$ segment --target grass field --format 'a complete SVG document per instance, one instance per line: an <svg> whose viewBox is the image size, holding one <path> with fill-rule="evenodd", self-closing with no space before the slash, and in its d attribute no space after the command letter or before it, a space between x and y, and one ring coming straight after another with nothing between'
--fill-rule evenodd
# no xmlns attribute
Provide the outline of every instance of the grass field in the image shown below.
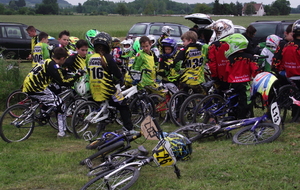
<svg viewBox="0 0 300 190"><path fill-rule="evenodd" d="M116 37L124 37L127 33L131 26L137 22L174 22L182 24L190 27L194 25L191 21L183 19L185 17L158 16L60 16L34 16L12 15L1 15L0 21L7 22L18 22L34 26L40 30L44 31L57 38L59 32L63 30L69 30L72 36L76 36L80 38L84 38L85 32L90 29L96 29L100 31L104 31ZM296 20L300 18L300 14L294 14L286 16L275 16L253 17L211 17L215 20L222 18L226 18L232 20L234 24L239 25L246 27L252 22L258 20Z"/></svg>
<svg viewBox="0 0 300 190"><path fill-rule="evenodd" d="M300 179L299 175L300 161L300 128L299 123L289 123L278 139L274 143L251 146L239 146L231 143L231 139L222 138L218 139L205 139L193 144L193 152L191 160L184 162L178 162L178 166L181 171L182 178L177 180L172 168L161 168L146 166L142 169L140 178L131 190L195 190L199 189L210 190L289 190L300 189ZM49 126L36 128L32 135L28 140L18 143L6 143L0 139L0 190L76 190L81 188L90 178L86 176L88 169L79 165L79 161L95 152L84 148L88 143L73 137L62 139L56 139L57 132ZM125 36L132 24L139 21L164 21L181 23L190 26L194 25L189 21L185 21L183 17L119 17L97 16L1 16L1 21L10 21L19 22L34 26L55 36L62 30L68 29L72 35L82 37L85 31L92 28L108 32L117 37ZM235 24L246 26L251 22L257 20L284 20L299 19L299 14L286 17L230 17ZM142 138L132 143L133 148L142 143L150 151L155 145L156 141L146 141ZM173 131L177 127L168 123L161 127L167 132ZM21 63L21 69L25 74L29 69L31 63ZM116 125L109 125L106 131L110 131L121 128Z"/></svg>

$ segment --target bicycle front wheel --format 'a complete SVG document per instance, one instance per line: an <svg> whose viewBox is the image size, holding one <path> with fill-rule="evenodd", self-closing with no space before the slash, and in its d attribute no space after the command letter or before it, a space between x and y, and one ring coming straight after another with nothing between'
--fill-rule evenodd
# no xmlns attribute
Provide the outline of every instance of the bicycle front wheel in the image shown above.
<svg viewBox="0 0 300 190"><path fill-rule="evenodd" d="M268 143L273 141L277 139L280 135L281 134L281 130L279 126L275 124L271 123L260 123L253 131L251 130L252 126L252 125L246 127L241 129L233 136L233 142L237 144L244 145L252 145L264 143Z"/></svg>
<svg viewBox="0 0 300 190"><path fill-rule="evenodd" d="M151 98L154 103L155 109L155 117L159 124L161 125L167 120L168 116L168 105L166 98L161 96L162 95L154 94L148 94L149 98Z"/></svg>
<svg viewBox="0 0 300 190"><path fill-rule="evenodd" d="M193 123L195 123L195 118L194 116L196 112L196 108L199 103L205 96L202 94L192 94L194 95L190 95L183 103L180 109L180 112L179 117L180 121L183 126L186 125Z"/></svg>
<svg viewBox="0 0 300 190"><path fill-rule="evenodd" d="M132 115L131 118L133 124L135 125L139 124L143 120L145 116L149 115L153 116L154 114L154 105L151 99L147 97L143 97L146 99L142 99L138 97L137 97L130 103L129 108L130 110Z"/></svg>
<svg viewBox="0 0 300 190"><path fill-rule="evenodd" d="M201 127L201 124L199 123L193 123L195 124L190 124L179 128L172 132L174 132L180 134L184 136L190 140L192 142L193 142L201 138L201 132L203 131Z"/></svg>
<svg viewBox="0 0 300 190"><path fill-rule="evenodd" d="M173 95L172 96L169 102L169 106L168 104L169 110L169 115L172 122L174 124L178 126L181 126L181 122L179 117L180 111L180 109L184 101L189 95L188 93L183 91L178 91L180 92L177 92Z"/></svg>
<svg viewBox="0 0 300 190"><path fill-rule="evenodd" d="M3 140L9 143L12 142L17 142L22 141L29 138L29 137L32 133L34 129L34 115L29 115L30 108L28 106L15 104L4 111L1 117L0 122L0 134ZM18 115L18 117L12 116L11 113Z"/></svg>
<svg viewBox="0 0 300 190"><path fill-rule="evenodd" d="M95 102L91 101L87 101L82 103L77 107L72 116L71 124L73 133L76 138L82 138L85 132L89 131L91 139L96 137L104 130L105 126L101 121L98 123L92 123L91 121L96 115L100 109L100 106Z"/></svg>
<svg viewBox="0 0 300 190"><path fill-rule="evenodd" d="M82 190L99 190L106 189L125 190L130 188L137 180L140 174L139 169L134 167L126 167L111 175L106 179L105 180L105 176L109 175L112 172L114 172L114 170L108 172L104 174L98 176L94 178L84 185L81 189Z"/></svg>

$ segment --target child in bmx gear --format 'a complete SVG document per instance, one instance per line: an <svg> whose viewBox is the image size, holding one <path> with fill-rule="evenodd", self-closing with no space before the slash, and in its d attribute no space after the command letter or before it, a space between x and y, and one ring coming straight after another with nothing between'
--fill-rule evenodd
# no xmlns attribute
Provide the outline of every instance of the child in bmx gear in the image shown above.
<svg viewBox="0 0 300 190"><path fill-rule="evenodd" d="M158 59L155 55L151 50L151 40L146 36L142 36L139 41L142 48L137 54L135 60L133 67L132 66L133 70L141 71L145 69L151 70L151 73L143 73L143 75L141 80L138 85L140 88L144 88L146 89L152 93L156 93L160 95L165 96L165 93L163 89L156 82L156 64L158 60Z"/></svg>
<svg viewBox="0 0 300 190"><path fill-rule="evenodd" d="M280 54L275 54L273 58L273 66L276 70L281 71L285 71L285 74L287 78L298 76L300 76L300 69L299 71L300 65L300 52L299 48L300 44L300 19L296 21L295 21L292 27L293 35L293 40L287 43L284 47ZM293 80L293 82L298 86L296 87L300 88L300 80Z"/></svg>
<svg viewBox="0 0 300 190"><path fill-rule="evenodd" d="M74 72L80 69L81 70L86 70L86 57L88 50L88 44L85 40L81 39L75 44L76 48L76 52L78 53L73 54L68 57L63 65L63 67L68 69L68 71L73 72Z"/></svg>
<svg viewBox="0 0 300 190"><path fill-rule="evenodd" d="M44 64L37 64L29 73L26 77L23 83L23 87L22 91L26 93L31 97L39 100L44 103L45 107L52 106L57 106L57 116L59 132L58 131L57 137L66 137L66 127L65 120L66 122L65 113L65 106L60 97L56 95L53 91L50 90L49 86L53 81L60 85L68 86L72 86L74 83L83 73L77 73L75 76L66 78L64 76L61 67L68 55L64 48L60 47L56 47L53 53L52 59L45 60ZM44 111L48 108L44 109Z"/></svg>
<svg viewBox="0 0 300 190"><path fill-rule="evenodd" d="M210 26L211 30L212 28L215 34L216 34L215 41L211 42L211 43L208 48L208 52L207 54L208 60L208 64L211 74L211 78L215 81L216 87L218 90L220 95L223 95L222 91L227 89L229 88L229 84L227 82L227 78L226 73L225 71L228 60L225 56L225 51L229 50L229 46L225 41L221 41L223 38L234 33L234 26L231 20L223 19L219 19Z"/></svg>
<svg viewBox="0 0 300 190"><path fill-rule="evenodd" d="M85 35L85 38L88 44L88 55L94 54L95 53L94 50L93 43L93 39L94 39L96 35L100 33L98 30L95 29L91 29L87 31Z"/></svg>
<svg viewBox="0 0 300 190"><path fill-rule="evenodd" d="M71 48L70 49L69 42L70 32L66 30L64 30L60 32L59 35L58 40L59 44L57 44L54 48L54 49L58 47L63 47L69 55L73 53L72 52L75 50Z"/></svg>
<svg viewBox="0 0 300 190"><path fill-rule="evenodd" d="M262 49L261 56L268 56L268 58L264 59L260 59L259 58L258 63L261 64L264 69L264 71L270 72L271 71L272 59L274 55L274 53L278 47L279 43L281 39L279 36L272 34L273 35L269 35L266 40L266 46Z"/></svg>
<svg viewBox="0 0 300 190"><path fill-rule="evenodd" d="M171 33L171 31L174 31L174 29L169 26L163 26L161 31L162 33L162 35L158 38L157 42L157 46L159 50L159 54L160 54L164 53L162 51L162 43L161 43L163 39L170 37Z"/></svg>
<svg viewBox="0 0 300 190"><path fill-rule="evenodd" d="M39 64L43 64L45 60L50 58L50 53L48 47L49 47L48 42L48 34L44 32L40 32L39 36L38 34L39 42L34 46L33 55L32 67L33 67L39 63Z"/></svg>
<svg viewBox="0 0 300 190"><path fill-rule="evenodd" d="M198 38L196 33L193 31L188 31L182 35L181 38L183 42L184 47L180 49L180 50L174 60L174 64L178 64L178 62L182 61L181 67L183 70L181 71L181 75L179 78L179 88L184 90L187 91L191 88L195 91L193 92L206 93L203 89L200 84L204 82L205 82L204 73L204 67L202 49L202 45L197 43L196 43Z"/></svg>
<svg viewBox="0 0 300 190"><path fill-rule="evenodd" d="M31 38L31 54L28 54L30 55L26 58L29 60L33 59L32 58L34 46L38 43L38 36L36 32L36 30L34 26L28 26L26 30L28 34Z"/></svg>
<svg viewBox="0 0 300 190"><path fill-rule="evenodd" d="M112 45L112 39L110 35L104 32L101 32L94 38L93 43L94 49L96 53L92 54L88 61L88 68L90 79L90 88L93 99L98 102L109 100L109 104L116 107L119 111L123 122L124 127L128 130L134 132L132 123L131 118L131 113L128 106L125 101L123 96L117 96L121 94L116 88L115 85L123 80L122 75L117 65L114 60L112 55L110 54Z"/></svg>
<svg viewBox="0 0 300 190"><path fill-rule="evenodd" d="M151 40L152 44L151 48L151 52L152 50L156 56L157 57L159 57L160 53L158 48L156 44L156 40L155 36L151 35L146 36Z"/></svg>
<svg viewBox="0 0 300 190"><path fill-rule="evenodd" d="M239 95L238 98L238 103L236 115L237 118L240 119L246 118L251 116L252 112L250 104L250 83L257 73L258 67L256 62L254 62L254 56L249 53L245 53L248 45L248 41L242 34L236 33L223 38L221 41L225 41L229 45L229 49L225 53L226 58L228 58L228 62L226 68L227 82L229 83L229 87L234 89Z"/></svg>
<svg viewBox="0 0 300 190"><path fill-rule="evenodd" d="M165 38L167 39L162 40L163 50L163 54L160 56L159 60L159 64L158 68L157 75L162 77L162 81L163 83L167 83L170 82L175 83L176 87L177 80L180 75L178 74L178 70L179 72L181 65L179 61L176 66L174 63L174 59L178 51L177 50L177 43L174 39L170 38Z"/></svg>

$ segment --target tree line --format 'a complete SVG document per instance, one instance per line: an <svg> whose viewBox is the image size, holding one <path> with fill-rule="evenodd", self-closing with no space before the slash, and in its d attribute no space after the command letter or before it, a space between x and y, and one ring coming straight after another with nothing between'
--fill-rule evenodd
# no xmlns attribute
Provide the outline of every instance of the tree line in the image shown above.
<svg viewBox="0 0 300 190"><path fill-rule="evenodd" d="M65 15L70 15L75 13L79 13L89 15L102 15L113 14L128 15L137 14L150 15L173 14L188 14L197 12L206 14L225 15L233 15L237 16L242 15L242 10L245 4L245 11L243 12L247 15L251 15L255 13L254 4L257 3L253 1L243 4L237 1L234 3L221 3L217 0L211 3L198 3L194 4L180 3L169 0L137 0L127 3L124 1L117 2L101 0L88 0L75 6L60 8L56 0L43 0L41 4L37 4L33 7L27 7L25 0L11 0L8 5L0 4L0 14L9 15L15 14L30 15L38 14L51 15L51 14L56 15L60 14ZM300 13L300 5L296 8L291 8L289 0L276 0L269 5L263 5L266 13L266 15L287 15L291 13Z"/></svg>

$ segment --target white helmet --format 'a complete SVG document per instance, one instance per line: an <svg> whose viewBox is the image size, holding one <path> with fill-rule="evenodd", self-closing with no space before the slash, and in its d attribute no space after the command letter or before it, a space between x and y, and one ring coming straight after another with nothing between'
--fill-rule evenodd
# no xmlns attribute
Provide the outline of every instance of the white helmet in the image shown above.
<svg viewBox="0 0 300 190"><path fill-rule="evenodd" d="M154 46L155 45L157 40L156 39L154 35L150 35L146 36L152 41L152 46Z"/></svg>
<svg viewBox="0 0 300 190"><path fill-rule="evenodd" d="M89 95L90 91L90 87L88 77L88 75L84 75L78 79L74 84L74 88L77 93L78 94L83 97L84 96L85 96Z"/></svg>
<svg viewBox="0 0 300 190"><path fill-rule="evenodd" d="M175 30L169 26L163 26L162 29L162 33L168 36L170 36L172 30L173 31Z"/></svg>
<svg viewBox="0 0 300 190"><path fill-rule="evenodd" d="M131 50L133 45L133 40L131 39L126 39L128 40L123 40L121 43L122 47L124 52L127 52ZM125 48L124 45L129 45L129 47Z"/></svg>
<svg viewBox="0 0 300 190"><path fill-rule="evenodd" d="M207 29L211 29L213 30L215 34L215 35L213 40L212 37L210 41L216 41L224 37L234 33L234 26L231 20L225 19L220 19L211 24L206 27Z"/></svg>
<svg viewBox="0 0 300 190"><path fill-rule="evenodd" d="M281 39L280 37L274 34L270 35L266 38L266 46L270 48L271 50L275 51L277 48Z"/></svg>

